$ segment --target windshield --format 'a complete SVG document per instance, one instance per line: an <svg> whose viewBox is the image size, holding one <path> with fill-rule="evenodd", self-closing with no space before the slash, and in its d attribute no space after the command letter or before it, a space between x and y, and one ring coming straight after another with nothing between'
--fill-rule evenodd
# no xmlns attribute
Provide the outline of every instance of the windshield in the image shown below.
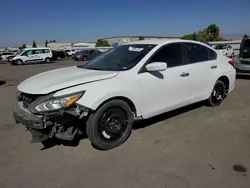
<svg viewBox="0 0 250 188"><path fill-rule="evenodd" d="M77 67L82 68L96 70L102 70L106 71L110 70L115 71L121 71L128 70L132 68L138 63L140 62L143 57L149 53L156 45L142 44L136 44L132 45L122 45L115 48L113 48L98 56L88 63L83 65L80 65Z"/></svg>
<svg viewBox="0 0 250 188"><path fill-rule="evenodd" d="M217 45L215 48L215 49L220 50L226 49L227 47L227 45Z"/></svg>

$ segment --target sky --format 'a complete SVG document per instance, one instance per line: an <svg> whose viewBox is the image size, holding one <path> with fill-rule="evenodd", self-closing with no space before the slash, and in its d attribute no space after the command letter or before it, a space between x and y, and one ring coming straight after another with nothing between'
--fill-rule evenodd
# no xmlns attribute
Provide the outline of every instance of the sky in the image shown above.
<svg viewBox="0 0 250 188"><path fill-rule="evenodd" d="M182 36L189 33L192 33L205 28L211 24L215 24L219 26L223 35L242 35L246 33L250 34L250 0L208 0L204 1L200 0L73 0L69 1L63 0L3 0L0 4L0 15L1 19L0 24L0 46L6 46L21 45L24 43L31 44L34 39L37 44L44 44L46 40L55 40L58 42L97 41L95 39L112 36L132 35L165 36Z"/></svg>

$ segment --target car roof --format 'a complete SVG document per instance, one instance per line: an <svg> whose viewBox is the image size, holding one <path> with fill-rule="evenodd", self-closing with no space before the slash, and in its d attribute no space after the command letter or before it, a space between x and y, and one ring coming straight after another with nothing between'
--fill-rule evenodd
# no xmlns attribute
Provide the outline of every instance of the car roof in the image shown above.
<svg viewBox="0 0 250 188"><path fill-rule="evenodd" d="M123 44L120 45L126 45L141 44L147 44L158 45L162 45L175 42L188 42L201 44L205 45L202 43L197 41L191 40L175 39L153 39L149 40L140 40L127 43Z"/></svg>
<svg viewBox="0 0 250 188"><path fill-rule="evenodd" d="M35 50L39 49L37 50L42 49L51 49L49 48L43 47L45 48L41 47L42 48L39 47L37 48L26 48L23 50Z"/></svg>

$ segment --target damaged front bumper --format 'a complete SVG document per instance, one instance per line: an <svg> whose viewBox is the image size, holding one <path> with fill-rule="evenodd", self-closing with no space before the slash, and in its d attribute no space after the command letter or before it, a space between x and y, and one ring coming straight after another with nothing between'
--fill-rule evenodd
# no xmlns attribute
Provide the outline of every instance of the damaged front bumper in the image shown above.
<svg viewBox="0 0 250 188"><path fill-rule="evenodd" d="M16 102L13 109L13 115L16 122L24 125L30 132L32 136L32 141L30 142L39 142L44 141L55 136L56 138L64 140L73 140L76 134L79 133L79 130L72 120L73 119L81 119L88 114L86 110L81 113L76 113L73 109L69 109L65 110L64 114L54 114L50 116L35 115L31 113L28 109L23 107L22 102Z"/></svg>
<svg viewBox="0 0 250 188"><path fill-rule="evenodd" d="M54 122L47 118L42 116L36 116L32 114L27 110L23 108L20 102L16 102L14 105L13 111L13 115L16 122L25 125L27 128L31 133L33 137L32 142L37 142L47 140L49 137L49 133L48 135L49 130L46 130L50 127L54 125Z"/></svg>

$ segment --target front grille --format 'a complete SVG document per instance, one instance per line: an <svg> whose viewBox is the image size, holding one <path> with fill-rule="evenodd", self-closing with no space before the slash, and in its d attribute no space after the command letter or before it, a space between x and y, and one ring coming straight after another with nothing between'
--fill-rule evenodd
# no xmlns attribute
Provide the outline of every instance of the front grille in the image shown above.
<svg viewBox="0 0 250 188"><path fill-rule="evenodd" d="M19 96L19 101L23 101L23 106L26 108L28 108L30 104L42 96L43 95L37 95L31 94L21 93L20 98Z"/></svg>

